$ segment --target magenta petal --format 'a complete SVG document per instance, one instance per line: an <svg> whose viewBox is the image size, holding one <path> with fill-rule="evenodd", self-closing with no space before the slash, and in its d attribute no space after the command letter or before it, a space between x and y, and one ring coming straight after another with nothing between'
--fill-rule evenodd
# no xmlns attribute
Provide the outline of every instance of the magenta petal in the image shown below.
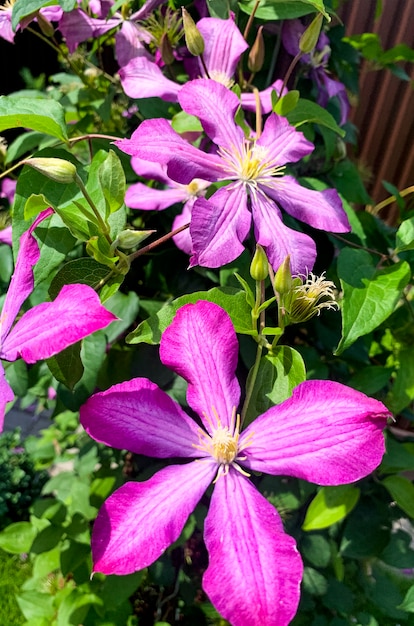
<svg viewBox="0 0 414 626"><path fill-rule="evenodd" d="M262 135L257 141L257 145L267 148L266 160L273 163L278 166L284 165L287 163L296 162L314 150L314 145L304 137L303 133L298 131L288 123L287 119L272 113L266 121Z"/></svg>
<svg viewBox="0 0 414 626"><path fill-rule="evenodd" d="M176 102L181 86L167 78L163 74L161 70L153 61L148 59L143 53L139 56L135 57L119 70L122 88L129 97L136 98L159 97L167 101Z"/></svg>
<svg viewBox="0 0 414 626"><path fill-rule="evenodd" d="M190 144L171 128L170 124L166 119L158 118L144 121L133 134L130 139L124 139L114 142L117 147L131 156L136 156L147 161L151 161L168 166L167 175L182 184L189 184L195 177L210 181L223 177L222 159L215 155L203 152Z"/></svg>
<svg viewBox="0 0 414 626"><path fill-rule="evenodd" d="M143 45L143 41L149 42L152 39L148 32L131 21L125 20L122 24L121 29L115 34L115 42L116 57L120 68L125 67L134 57L143 56L152 61L152 57Z"/></svg>
<svg viewBox="0 0 414 626"><path fill-rule="evenodd" d="M192 409L198 413L208 431L211 432L211 422L216 423L214 412L216 412L223 426L229 426L234 408L238 406L240 395L240 387L235 374L238 357L238 344L236 334L229 316L220 306L207 301L199 301L195 304L187 304L178 310L172 323L163 334L160 347L160 358L165 365L179 374L188 382L187 400Z"/></svg>
<svg viewBox="0 0 414 626"><path fill-rule="evenodd" d="M15 267L2 310L1 317L0 344L4 346L4 340L14 321L23 303L33 290L34 286L33 267L37 262L40 256L39 246L32 234L37 225L49 216L53 214L53 210L50 208L41 212L31 226L20 238L20 244Z"/></svg>
<svg viewBox="0 0 414 626"><path fill-rule="evenodd" d="M179 104L186 112L199 118L208 137L219 146L232 150L243 144L244 136L242 129L234 123L234 116L237 109L240 105L240 101L236 94L228 89L223 85L213 80L205 79L197 79L189 82L182 87L178 97Z"/></svg>
<svg viewBox="0 0 414 626"><path fill-rule="evenodd" d="M249 481L234 470L230 470L229 474L216 482L205 524L204 538L209 554L209 565L203 577L203 587L213 604L220 614L234 626L287 626L295 615L299 600L303 567L294 539L284 532L279 515L276 510L254 487Z"/></svg>
<svg viewBox="0 0 414 626"><path fill-rule="evenodd" d="M189 227L185 229L173 237L174 242L179 249L189 255L192 254L193 249L191 236ZM186 224L189 224L191 220L192 210L195 198L192 198L183 205L182 213L175 217L172 226L172 230L175 230Z"/></svg>
<svg viewBox="0 0 414 626"><path fill-rule="evenodd" d="M249 46L235 24L233 16L228 19L208 18L201 19L197 23L197 27L201 34L204 40L205 47L203 55L204 61L209 73L209 77L222 83L228 82L229 84L235 73L239 59ZM201 63L199 65L201 74L205 77L204 69Z"/></svg>
<svg viewBox="0 0 414 626"><path fill-rule="evenodd" d="M142 183L135 183L130 186L127 191L125 197L125 204L131 208L145 210L162 210L167 208L176 203L185 201L188 196L188 192L184 186L177 186L167 189L157 189L149 187Z"/></svg>
<svg viewBox="0 0 414 626"><path fill-rule="evenodd" d="M278 202L285 211L297 219L306 223L317 229L340 233L345 232L349 232L351 228L346 214L342 206L342 202L336 190L330 189L319 191L305 188L301 185L291 176L284 176L281 178L275 178L272 187L263 187L267 194Z"/></svg>
<svg viewBox="0 0 414 626"><path fill-rule="evenodd" d="M8 402L11 402L14 398L14 394L12 390L5 377L4 367L0 364L0 432L2 432L4 424L5 409Z"/></svg>
<svg viewBox="0 0 414 626"><path fill-rule="evenodd" d="M175 401L148 379L138 378L112 386L104 392L94 394L80 409L81 423L90 436L96 440L112 447L159 458L178 457L199 457L203 455L194 447L199 443L198 426L181 408Z"/></svg>
<svg viewBox="0 0 414 626"><path fill-rule="evenodd" d="M174 465L161 470L146 482L128 482L107 499L100 511L94 525L92 537L92 552L95 572L123 575L142 569L153 563L179 536L188 518L217 472L217 464L213 461L194 461L185 465Z"/></svg>
<svg viewBox="0 0 414 626"><path fill-rule="evenodd" d="M286 226L283 222L277 205L263 194L257 193L251 200L256 242L265 248L269 262L276 271L288 255L290 255L290 264L292 275L296 276L306 274L312 269L316 258L316 247L312 239L307 235Z"/></svg>
<svg viewBox="0 0 414 626"><path fill-rule="evenodd" d="M251 223L251 215L247 207L247 197L243 186L231 185L221 188L208 200L200 198L196 201L193 207L190 231L193 244L193 256L191 260L191 266L198 265L208 267L219 267L232 261L240 255L244 249L243 242L249 234Z"/></svg>
<svg viewBox="0 0 414 626"><path fill-rule="evenodd" d="M294 389L292 397L281 404L271 408L253 422L241 435L240 446L252 432L251 444L243 452L247 458L243 465L255 470L272 474L283 474L300 478L322 485L337 485L357 481L372 472L380 463L385 450L383 432L390 413L382 403L337 382L312 380L306 381Z"/></svg>
<svg viewBox="0 0 414 626"><path fill-rule="evenodd" d="M3 342L1 353L6 360L15 360L20 356L28 363L33 363L38 360L48 358L90 334L105 327L117 318L103 307L96 292L89 285L70 284L64 286L54 301L40 304L35 306L24 314L10 332Z"/></svg>

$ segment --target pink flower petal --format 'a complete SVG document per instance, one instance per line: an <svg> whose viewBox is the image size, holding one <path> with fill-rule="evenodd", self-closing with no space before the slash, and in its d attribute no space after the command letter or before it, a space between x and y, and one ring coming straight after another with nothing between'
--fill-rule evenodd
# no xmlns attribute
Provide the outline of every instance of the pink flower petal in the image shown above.
<svg viewBox="0 0 414 626"><path fill-rule="evenodd" d="M117 61L120 68L124 67L134 58L140 56L146 57L149 61L153 58L143 45L143 41L149 42L151 37L147 31L133 22L127 20L122 22L121 29L115 34L115 48Z"/></svg>
<svg viewBox="0 0 414 626"><path fill-rule="evenodd" d="M336 190L332 189L328 189L321 191L308 189L299 184L292 176L284 176L281 178L275 178L272 186L262 186L263 191L279 203L285 211L297 219L306 223L317 229L340 233L349 232L351 228L345 212L342 206L342 202Z"/></svg>
<svg viewBox="0 0 414 626"><path fill-rule="evenodd" d="M5 377L4 367L0 364L0 432L2 432L4 424L5 409L8 402L11 402L14 398L14 394L12 390Z"/></svg>
<svg viewBox="0 0 414 626"><path fill-rule="evenodd" d="M276 91L276 93L280 96L281 91L283 84L283 80L278 79L273 83L266 89L259 92L259 97L263 114L266 114L272 111L272 91ZM241 93L241 101L243 109L255 112L256 110L256 100L255 95L252 91L251 93ZM282 95L285 95L289 91L285 88Z"/></svg>
<svg viewBox="0 0 414 626"><path fill-rule="evenodd" d="M158 97L170 102L177 102L177 96L182 86L165 77L160 68L151 60L146 57L143 53L131 60L119 70L119 74L123 90L129 97L136 98Z"/></svg>
<svg viewBox="0 0 414 626"><path fill-rule="evenodd" d="M380 463L385 450L383 433L389 413L386 407L380 402L337 382L311 380L303 383L294 389L292 397L281 404L271 408L249 425L240 438L240 446L253 433L251 443L243 452L247 458L243 465L256 471L293 476L323 485L338 485L357 481L372 472Z"/></svg>
<svg viewBox="0 0 414 626"><path fill-rule="evenodd" d="M235 124L234 117L237 109L240 105L240 101L236 94L214 80L198 79L186 83L179 92L178 100L181 106L186 112L199 118L208 137L217 145L232 150L244 143L244 135L242 129Z"/></svg>
<svg viewBox="0 0 414 626"><path fill-rule="evenodd" d="M213 479L217 469L217 463L206 461L194 461L185 465L173 465L158 472L146 482L128 482L107 499L100 511L94 525L92 537L92 552L95 572L123 575L142 569L155 561L179 536L188 517Z"/></svg>
<svg viewBox="0 0 414 626"><path fill-rule="evenodd" d="M229 185L220 189L208 200L201 198L196 201L193 207L190 231L193 244L193 255L191 261L191 266L198 265L209 267L219 267L234 260L243 252L244 248L243 242L249 234L251 223L251 215L247 207L247 196L243 186Z"/></svg>
<svg viewBox="0 0 414 626"><path fill-rule="evenodd" d="M185 201L188 196L188 192L184 186L177 186L167 189L157 189L149 187L142 183L135 183L130 186L127 191L125 197L125 204L129 207L134 209L149 210L162 210L167 208L176 203Z"/></svg>
<svg viewBox="0 0 414 626"><path fill-rule="evenodd" d="M239 59L249 46L236 26L233 16L228 19L208 18L201 19L197 23L197 27L203 37L205 46L203 57L209 73L209 77L224 84L226 79L230 83L235 73ZM200 74L206 78L203 66L199 63Z"/></svg>
<svg viewBox="0 0 414 626"><path fill-rule="evenodd" d="M271 162L279 166L298 161L305 156L314 151L314 145L304 137L303 133L298 131L288 123L287 119L272 113L267 119L261 136L257 141L257 145L267 148L266 161Z"/></svg>
<svg viewBox="0 0 414 626"><path fill-rule="evenodd" d="M12 325L23 303L33 290L34 286L33 267L37 262L40 256L39 246L32 234L37 225L49 216L53 214L53 209L49 208L40 213L29 229L21 236L19 250L14 272L12 276L1 314L0 323L0 345L3 346L4 340Z"/></svg>
<svg viewBox="0 0 414 626"><path fill-rule="evenodd" d="M234 408L238 406L240 395L240 387L235 374L238 357L238 342L232 323L227 313L220 307L208 301L200 301L195 304L188 304L179 309L172 323L163 334L160 347L160 358L165 365L179 374L188 382L187 400L192 409L198 413L207 430L211 433L211 420L216 426L215 411L224 427L229 426Z"/></svg>
<svg viewBox="0 0 414 626"><path fill-rule="evenodd" d="M137 378L113 386L104 392L94 394L80 409L81 423L90 436L96 440L118 449L126 449L135 453L159 458L178 457L199 457L203 455L193 446L199 443L198 428L196 424L181 408L176 402L149 380L142 378Z"/></svg>
<svg viewBox="0 0 414 626"><path fill-rule="evenodd" d="M14 361L20 356L28 363L33 363L42 359L48 358L90 334L105 327L117 318L100 304L99 297L93 289L87 285L70 284L64 286L54 301L37 305L25 313L9 333L3 342L1 352L3 359Z"/></svg>
<svg viewBox="0 0 414 626"><path fill-rule="evenodd" d="M201 178L208 181L215 180L223 176L222 159L213 154L205 153L191 145L172 129L170 124L166 119L158 118L144 121L133 134L130 139L124 139L114 142L117 147L128 154L148 161L152 161L163 165L168 165L167 175L179 183L188 184L195 178Z"/></svg>
<svg viewBox="0 0 414 626"><path fill-rule="evenodd" d="M292 275L295 276L308 273L313 267L316 257L316 245L308 235L290 228L283 223L280 211L275 203L259 191L255 196L251 196L251 202L256 242L265 248L268 259L272 267L277 270L288 255L290 255L290 264Z"/></svg>
<svg viewBox="0 0 414 626"><path fill-rule="evenodd" d="M175 217L172 226L172 230L175 230L191 222L192 208L196 198L192 198L183 205L182 213ZM173 237L174 242L180 250L189 255L192 254L193 249L191 236L189 227Z"/></svg>
<svg viewBox="0 0 414 626"><path fill-rule="evenodd" d="M203 587L213 604L220 614L234 626L287 626L295 615L300 597L300 586L303 566L293 538L284 533L280 518L276 510L254 487L249 481L234 470L230 470L229 474L217 479L205 525L205 541L209 554L209 565L203 577Z"/></svg>

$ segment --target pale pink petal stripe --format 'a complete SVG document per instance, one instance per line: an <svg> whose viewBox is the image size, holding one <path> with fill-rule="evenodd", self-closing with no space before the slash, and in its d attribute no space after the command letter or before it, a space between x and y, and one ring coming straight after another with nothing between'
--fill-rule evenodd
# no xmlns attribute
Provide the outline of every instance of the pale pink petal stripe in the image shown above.
<svg viewBox="0 0 414 626"><path fill-rule="evenodd" d="M230 81L234 76L239 59L248 47L248 45L236 25L232 16L228 19L208 18L203 18L197 22L197 27L203 37L205 46L203 56L210 78L217 80L220 78L222 82L226 79ZM203 66L199 63L200 74L206 78Z"/></svg>
<svg viewBox="0 0 414 626"><path fill-rule="evenodd" d="M89 285L71 284L64 286L54 301L37 305L25 313L9 333L2 345L2 356L7 360L14 360L21 356L28 363L33 363L39 360L48 358L90 334L105 327L117 318L103 307L96 292Z"/></svg>
<svg viewBox="0 0 414 626"><path fill-rule="evenodd" d="M181 88L179 84L172 81L164 76L160 68L151 60L147 58L144 52L133 58L119 70L122 88L129 97L136 98L159 97L167 101L173 102L177 102L177 96Z"/></svg>
<svg viewBox="0 0 414 626"><path fill-rule="evenodd" d="M213 479L217 469L215 461L194 461L185 465L172 465L158 472L146 482L128 482L108 498L102 507L95 522L92 537L92 552L95 572L123 575L142 569L153 563L179 536L189 516Z"/></svg>
<svg viewBox="0 0 414 626"><path fill-rule="evenodd" d="M272 113L267 119L261 136L257 141L257 145L266 148L266 155L265 160L279 166L298 161L305 156L314 151L314 145L306 139L302 132L296 130L285 118Z"/></svg>
<svg viewBox="0 0 414 626"><path fill-rule="evenodd" d="M194 447L199 443L198 428L196 424L181 408L175 401L148 379L137 378L113 386L104 392L94 394L80 409L80 421L90 436L98 441L115 448L128 450L132 452L158 458L179 457L199 457L204 455Z"/></svg>
<svg viewBox="0 0 414 626"><path fill-rule="evenodd" d="M357 481L372 472L380 463L385 450L383 431L390 414L386 407L380 402L337 382L312 380L303 383L294 389L292 397L281 404L273 407L255 420L241 435L240 446L252 434L250 445L242 453L247 457L243 465L256 471L293 476L323 485L338 485Z"/></svg>
<svg viewBox="0 0 414 626"><path fill-rule="evenodd" d="M142 183L135 183L130 186L127 191L125 197L125 204L129 207L134 209L149 210L163 210L178 202L184 202L188 196L188 190L183 186L177 186L167 189L159 189L151 188Z"/></svg>
<svg viewBox="0 0 414 626"><path fill-rule="evenodd" d="M229 426L234 408L238 406L240 395L240 387L235 374L238 357L238 342L232 323L227 313L218 305L205 301L200 301L195 304L189 304L179 309L172 323L163 334L160 347L160 358L165 365L179 374L189 382L187 400L192 409L198 413L208 431L211 432L211 422L217 427L216 413L223 426Z"/></svg>
<svg viewBox="0 0 414 626"><path fill-rule="evenodd" d="M287 626L295 615L300 597L300 585L303 567L294 539L284 532L279 515L274 507L254 488L250 481L234 470L230 470L229 475L220 477L216 482L205 524L205 541L209 554L209 565L203 577L203 587L213 604L220 614L234 626Z"/></svg>

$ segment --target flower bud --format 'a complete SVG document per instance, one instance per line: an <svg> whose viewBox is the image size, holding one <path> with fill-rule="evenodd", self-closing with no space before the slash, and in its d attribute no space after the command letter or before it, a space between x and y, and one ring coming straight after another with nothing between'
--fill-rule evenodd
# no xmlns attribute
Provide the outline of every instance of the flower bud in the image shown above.
<svg viewBox="0 0 414 626"><path fill-rule="evenodd" d="M256 244L256 250L251 263L250 270L250 274L253 279L257 281L261 281L266 279L268 275L268 261L266 253L261 245Z"/></svg>
<svg viewBox="0 0 414 626"><path fill-rule="evenodd" d="M190 15L183 6L182 8L182 13L184 32L186 44L189 51L193 56L199 56L203 54L204 50L204 42L203 38L194 21Z"/></svg>
<svg viewBox="0 0 414 626"><path fill-rule="evenodd" d="M283 262L279 267L275 275L274 283L274 287L277 292L281 295L287 294L291 291L293 286L293 282L290 267L290 256L288 255Z"/></svg>
<svg viewBox="0 0 414 626"><path fill-rule="evenodd" d="M302 53L307 54L311 52L315 47L318 41L321 30L323 18L322 12L318 14L311 23L306 29L301 36L299 42L299 48Z"/></svg>
<svg viewBox="0 0 414 626"><path fill-rule="evenodd" d="M175 59L173 53L173 49L171 44L167 33L163 33L161 37L160 45L159 49L160 51L161 57L165 65L171 65Z"/></svg>
<svg viewBox="0 0 414 626"><path fill-rule="evenodd" d="M76 173L76 166L72 163L63 159L57 158L32 157L23 161L24 164L28 165L54 181L59 183L68 184L75 181Z"/></svg>
<svg viewBox="0 0 414 626"><path fill-rule="evenodd" d="M331 281L326 280L323 273L319 278L311 272L304 282L299 279L294 279L301 283L294 285L291 295L289 308L287 312L288 319L290 324L299 323L303 323L315 316L320 314L320 312L323 308L332 309L338 309L339 307L336 301L334 292L335 284Z"/></svg>
<svg viewBox="0 0 414 626"><path fill-rule="evenodd" d="M156 231L152 230L138 230L126 229L119 233L116 239L112 244L111 249L113 248L120 247L126 249L130 249L135 247L139 245L148 237Z"/></svg>
<svg viewBox="0 0 414 626"><path fill-rule="evenodd" d="M258 30L256 38L253 45L249 51L248 60L248 67L249 71L255 73L260 71L263 65L265 52L264 39L262 34L263 26L260 26Z"/></svg>
<svg viewBox="0 0 414 626"><path fill-rule="evenodd" d="M39 12L38 11L37 18L37 22L40 28L40 29L45 36L50 38L54 36L55 30L51 22L46 18Z"/></svg>

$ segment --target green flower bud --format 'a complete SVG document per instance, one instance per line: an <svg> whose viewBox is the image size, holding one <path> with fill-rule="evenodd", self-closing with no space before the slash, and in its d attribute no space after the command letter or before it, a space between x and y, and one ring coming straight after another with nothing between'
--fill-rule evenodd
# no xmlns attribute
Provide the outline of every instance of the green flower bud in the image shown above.
<svg viewBox="0 0 414 626"><path fill-rule="evenodd" d="M138 230L126 229L119 233L116 239L111 246L112 253L115 248L120 247L126 249L130 249L140 245L145 239L155 232L154 230Z"/></svg>
<svg viewBox="0 0 414 626"><path fill-rule="evenodd" d="M203 54L204 50L204 42L203 38L194 21L190 15L183 6L182 8L182 13L184 32L186 44L189 51L193 56L199 56Z"/></svg>
<svg viewBox="0 0 414 626"><path fill-rule="evenodd" d="M167 65L171 65L175 59L173 53L173 49L171 44L167 33L163 33L160 43L160 51L163 62Z"/></svg>
<svg viewBox="0 0 414 626"><path fill-rule="evenodd" d="M248 70L254 73L258 72L262 69L264 61L265 52L264 39L262 34L263 26L260 26L258 30L256 38L254 43L249 52L248 59Z"/></svg>
<svg viewBox="0 0 414 626"><path fill-rule="evenodd" d="M323 17L322 13L318 13L318 14L304 32L300 38L299 44L299 48L302 53L307 54L311 52L315 47L319 38L320 33L322 25Z"/></svg>
<svg viewBox="0 0 414 626"><path fill-rule="evenodd" d="M76 177L76 166L72 163L63 159L57 158L51 158L35 157L24 160L23 163L38 171L52 180L59 183L68 184L74 182Z"/></svg>
<svg viewBox="0 0 414 626"><path fill-rule="evenodd" d="M47 37L53 37L55 30L51 22L46 18L39 12L38 12L36 17L37 21L38 24L43 34Z"/></svg>
<svg viewBox="0 0 414 626"><path fill-rule="evenodd" d="M274 287L277 292L281 295L287 294L291 291L293 286L293 282L290 267L290 256L288 255L283 262L279 267L275 275L274 283Z"/></svg>
<svg viewBox="0 0 414 626"><path fill-rule="evenodd" d="M250 268L250 274L253 279L257 281L261 281L266 279L268 275L268 261L266 253L261 245L256 244L256 250L251 263Z"/></svg>

